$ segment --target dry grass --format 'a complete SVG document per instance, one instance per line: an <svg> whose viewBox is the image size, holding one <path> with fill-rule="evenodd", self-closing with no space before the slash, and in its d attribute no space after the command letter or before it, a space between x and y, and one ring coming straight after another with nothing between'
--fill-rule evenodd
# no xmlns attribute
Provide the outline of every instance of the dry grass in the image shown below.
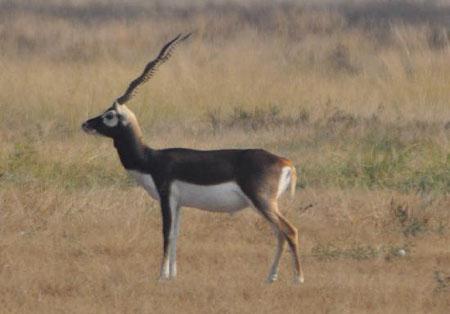
<svg viewBox="0 0 450 314"><path fill-rule="evenodd" d="M57 189L41 189L26 186L20 189L2 191L2 196L1 281L0 285L2 308L14 312L30 312L119 313L134 312L170 313L181 311L189 313L208 312L231 312L296 313L301 309L307 312L444 312L449 305L447 286L442 289L434 277L436 270L449 276L448 230L440 230L440 223L449 221L448 198L436 198L429 205L417 197L409 197L390 192L304 190L293 203L284 204L289 217L301 229L302 258L306 271L306 283L300 287L291 284L291 270L288 255L283 260L280 282L270 286L263 282L273 253L275 242L270 229L256 214L249 211L234 216L208 214L189 209L184 212L179 251L179 277L177 281L161 284L157 282L161 244L159 210L140 190L132 189L105 188L73 193L63 193ZM412 201L414 213L420 221L426 216L423 234L405 236L402 225L396 221L391 202ZM331 244L336 251L354 252L350 254L333 255L316 249ZM399 248L405 248L408 254L404 257L396 255ZM315 206L304 212L300 209L310 202ZM370 248L370 254L360 248Z"/></svg>
<svg viewBox="0 0 450 314"><path fill-rule="evenodd" d="M450 88L449 5L444 0L439 4L422 4L411 1L375 4L365 1L297 5L213 2L199 6L186 1L174 1L168 6L139 0L129 2L81 0L22 1L0 1L0 109L0 311L15 313L129 313L217 312L222 313L375 312L400 313L423 312L444 313L450 306L448 295L450 290ZM124 175L110 141L80 135L79 124L87 117L106 108L169 36L185 30L196 30L191 43L184 44L131 104L140 119L148 142L155 147L262 147L293 159L302 173L296 200L283 200L283 210L299 229L306 283L298 287L291 283L291 267L288 253L283 260L280 282L270 286L263 283L274 252L275 240L268 225L250 210L233 216L205 213L187 208L183 214L179 254L179 279L163 285L157 282L161 252L160 215L156 205Z"/></svg>

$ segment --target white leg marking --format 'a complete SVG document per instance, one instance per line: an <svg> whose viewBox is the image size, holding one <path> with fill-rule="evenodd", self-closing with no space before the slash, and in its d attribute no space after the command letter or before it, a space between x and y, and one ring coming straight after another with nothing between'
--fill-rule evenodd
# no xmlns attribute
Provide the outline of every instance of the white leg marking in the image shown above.
<svg viewBox="0 0 450 314"><path fill-rule="evenodd" d="M274 230L277 237L277 246L275 255L267 281L271 283L277 280L278 278L279 264L281 256L284 250L286 239L285 241L284 237L280 231L274 226Z"/></svg>
<svg viewBox="0 0 450 314"><path fill-rule="evenodd" d="M163 260L161 267L160 276L160 281L164 281L168 279L169 279L170 272L169 271L169 256L165 256L164 255Z"/></svg>
<svg viewBox="0 0 450 314"><path fill-rule="evenodd" d="M300 265L300 272L297 272L295 268L296 260L294 253L292 253L293 264L294 272L294 283L298 284L300 283L304 283L304 276L302 270Z"/></svg>
<svg viewBox="0 0 450 314"><path fill-rule="evenodd" d="M177 214L178 210L178 203L176 199L177 192L173 193L173 188L170 194L169 204L171 215L171 222L169 234L167 253L163 258L163 262L161 268L160 280L165 280L170 279L175 276L172 275L172 270L176 262L174 254L174 246L176 243L175 228L176 220L178 219Z"/></svg>
<svg viewBox="0 0 450 314"><path fill-rule="evenodd" d="M175 209L171 212L174 214L172 223L173 223L171 238L170 243L169 257L170 261L170 277L174 279L177 275L176 249L177 243L177 239L179 234L180 214L180 207L175 205Z"/></svg>

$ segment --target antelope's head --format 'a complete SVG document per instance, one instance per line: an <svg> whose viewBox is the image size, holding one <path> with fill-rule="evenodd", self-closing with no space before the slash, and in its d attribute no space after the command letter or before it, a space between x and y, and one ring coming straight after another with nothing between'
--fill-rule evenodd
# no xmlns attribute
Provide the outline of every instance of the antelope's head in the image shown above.
<svg viewBox="0 0 450 314"><path fill-rule="evenodd" d="M94 134L109 137L114 139L119 137L125 132L129 131L141 133L134 113L129 109L125 105L135 94L139 86L149 80L153 75L158 67L159 66L169 59L174 49L178 43L187 39L192 34L190 33L186 35L180 34L164 45L156 58L148 63L141 75L132 81L123 95L116 99L111 107L101 114L84 122L82 125L82 130L89 134Z"/></svg>
<svg viewBox="0 0 450 314"><path fill-rule="evenodd" d="M100 115L90 119L86 121L82 124L82 129L88 134L99 135L108 137L115 138L119 136L129 129L139 129L138 125L137 120L133 112L124 105L122 105L116 101L113 105Z"/></svg>

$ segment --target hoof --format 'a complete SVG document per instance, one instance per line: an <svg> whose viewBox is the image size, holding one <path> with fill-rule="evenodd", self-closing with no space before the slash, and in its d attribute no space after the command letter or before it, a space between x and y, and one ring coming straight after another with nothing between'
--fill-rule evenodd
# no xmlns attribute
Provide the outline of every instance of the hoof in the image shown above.
<svg viewBox="0 0 450 314"><path fill-rule="evenodd" d="M160 276L158 280L159 283L163 283L168 282L172 279L171 278L167 276Z"/></svg>
<svg viewBox="0 0 450 314"><path fill-rule="evenodd" d="M295 277L294 280L294 284L298 284L296 285L304 283L304 277L302 276L297 276L299 277Z"/></svg>
<svg viewBox="0 0 450 314"><path fill-rule="evenodd" d="M170 272L169 279L175 279L177 276L177 272L176 267L174 270L173 268Z"/></svg>
<svg viewBox="0 0 450 314"><path fill-rule="evenodd" d="M278 277L278 275L276 274L272 275L271 275L267 278L266 282L269 283L269 284L274 282L277 281Z"/></svg>

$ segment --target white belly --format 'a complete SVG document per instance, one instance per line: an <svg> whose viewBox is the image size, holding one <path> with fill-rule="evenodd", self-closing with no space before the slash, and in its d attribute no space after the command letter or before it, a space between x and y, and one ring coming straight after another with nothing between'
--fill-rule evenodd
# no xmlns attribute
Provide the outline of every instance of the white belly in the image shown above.
<svg viewBox="0 0 450 314"><path fill-rule="evenodd" d="M173 181L171 188L171 196L177 201L179 205L212 211L227 212L234 212L249 206L250 202L238 185L234 181L213 185L198 185L180 181Z"/></svg>
<svg viewBox="0 0 450 314"><path fill-rule="evenodd" d="M192 207L205 210L223 212L235 212L251 205L250 202L238 185L234 181L213 185L198 185L176 180L171 184L170 198L180 206ZM153 199L159 200L159 194L157 190L153 179L151 175L132 170L128 173L136 180L138 184L144 188Z"/></svg>

